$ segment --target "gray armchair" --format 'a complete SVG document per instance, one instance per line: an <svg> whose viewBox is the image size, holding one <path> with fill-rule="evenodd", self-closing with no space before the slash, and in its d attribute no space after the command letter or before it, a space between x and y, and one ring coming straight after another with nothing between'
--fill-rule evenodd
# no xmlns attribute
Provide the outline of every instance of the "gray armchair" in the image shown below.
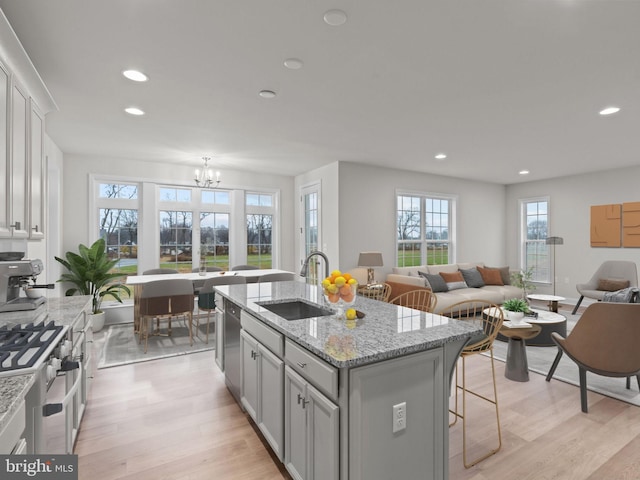
<svg viewBox="0 0 640 480"><path fill-rule="evenodd" d="M638 281L637 270L635 262L629 261L605 261L597 270L589 281L586 283L576 285L577 290L581 295L572 312L572 315L576 313L584 297L602 301L607 290L598 290L599 280L629 280L629 287L638 287Z"/></svg>

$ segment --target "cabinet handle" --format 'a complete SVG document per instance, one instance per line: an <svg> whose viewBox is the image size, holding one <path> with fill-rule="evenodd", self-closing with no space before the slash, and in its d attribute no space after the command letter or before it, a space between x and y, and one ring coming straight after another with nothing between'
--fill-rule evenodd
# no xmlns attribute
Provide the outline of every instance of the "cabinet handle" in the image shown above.
<svg viewBox="0 0 640 480"><path fill-rule="evenodd" d="M306 363L298 362L297 361L297 365L301 368L305 368L307 364Z"/></svg>
<svg viewBox="0 0 640 480"><path fill-rule="evenodd" d="M20 230L21 228L21 222L17 221L12 225L10 225L8 226L17 230Z"/></svg>
<svg viewBox="0 0 640 480"><path fill-rule="evenodd" d="M34 225L36 226L32 227L32 231L33 229L37 234L38 230L38 225Z"/></svg>
<svg viewBox="0 0 640 480"><path fill-rule="evenodd" d="M251 356L254 361L259 355L259 353L252 350L251 352Z"/></svg>
<svg viewBox="0 0 640 480"><path fill-rule="evenodd" d="M311 401L309 401L304 398L302 400L302 408L304 409L306 408L306 404L307 404Z"/></svg>
<svg viewBox="0 0 640 480"><path fill-rule="evenodd" d="M298 392L297 397L297 401L298 405L302 402L300 401L304 399L303 398Z"/></svg>

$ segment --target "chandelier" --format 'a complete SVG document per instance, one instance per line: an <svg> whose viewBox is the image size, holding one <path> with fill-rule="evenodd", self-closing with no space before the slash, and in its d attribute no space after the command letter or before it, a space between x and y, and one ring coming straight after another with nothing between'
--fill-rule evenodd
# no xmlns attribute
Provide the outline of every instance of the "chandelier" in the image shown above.
<svg viewBox="0 0 640 480"><path fill-rule="evenodd" d="M211 157L202 157L204 164L202 170L198 169L195 170L195 176L194 180L197 187L204 188L218 188L220 181L220 172L218 171L215 172L215 181L213 175L213 171L208 167L208 163Z"/></svg>

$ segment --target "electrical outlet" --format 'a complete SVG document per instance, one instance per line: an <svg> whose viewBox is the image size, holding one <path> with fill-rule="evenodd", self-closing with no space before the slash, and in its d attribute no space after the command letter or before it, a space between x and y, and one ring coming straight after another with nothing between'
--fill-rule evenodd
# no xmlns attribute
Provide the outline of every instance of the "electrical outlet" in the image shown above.
<svg viewBox="0 0 640 480"><path fill-rule="evenodd" d="M393 434L398 432L406 429L406 402L402 402L393 406Z"/></svg>

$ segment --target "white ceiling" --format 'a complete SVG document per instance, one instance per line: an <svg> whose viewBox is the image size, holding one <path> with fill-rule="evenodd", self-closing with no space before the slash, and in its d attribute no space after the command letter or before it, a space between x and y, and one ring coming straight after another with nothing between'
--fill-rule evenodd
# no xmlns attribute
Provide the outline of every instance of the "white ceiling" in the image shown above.
<svg viewBox="0 0 640 480"><path fill-rule="evenodd" d="M640 0L397 0L0 0L0 5L60 108L47 116L49 136L66 153L158 160L198 166L203 155L211 156L216 169L230 168L293 175L336 161L349 161L507 184L640 164ZM325 12L336 7L347 13L348 21L337 28L323 22ZM137 68L150 76L148 83L136 84L120 75L127 68ZM603 118L597 111L612 104L622 107L621 113ZM304 61L300 70L285 69L283 61L291 56ZM143 117L131 117L122 110L134 104L148 113ZM278 92L272 100L257 96L261 88ZM440 151L449 155L445 162L433 159ZM531 170L530 176L518 176L520 169Z"/></svg>

